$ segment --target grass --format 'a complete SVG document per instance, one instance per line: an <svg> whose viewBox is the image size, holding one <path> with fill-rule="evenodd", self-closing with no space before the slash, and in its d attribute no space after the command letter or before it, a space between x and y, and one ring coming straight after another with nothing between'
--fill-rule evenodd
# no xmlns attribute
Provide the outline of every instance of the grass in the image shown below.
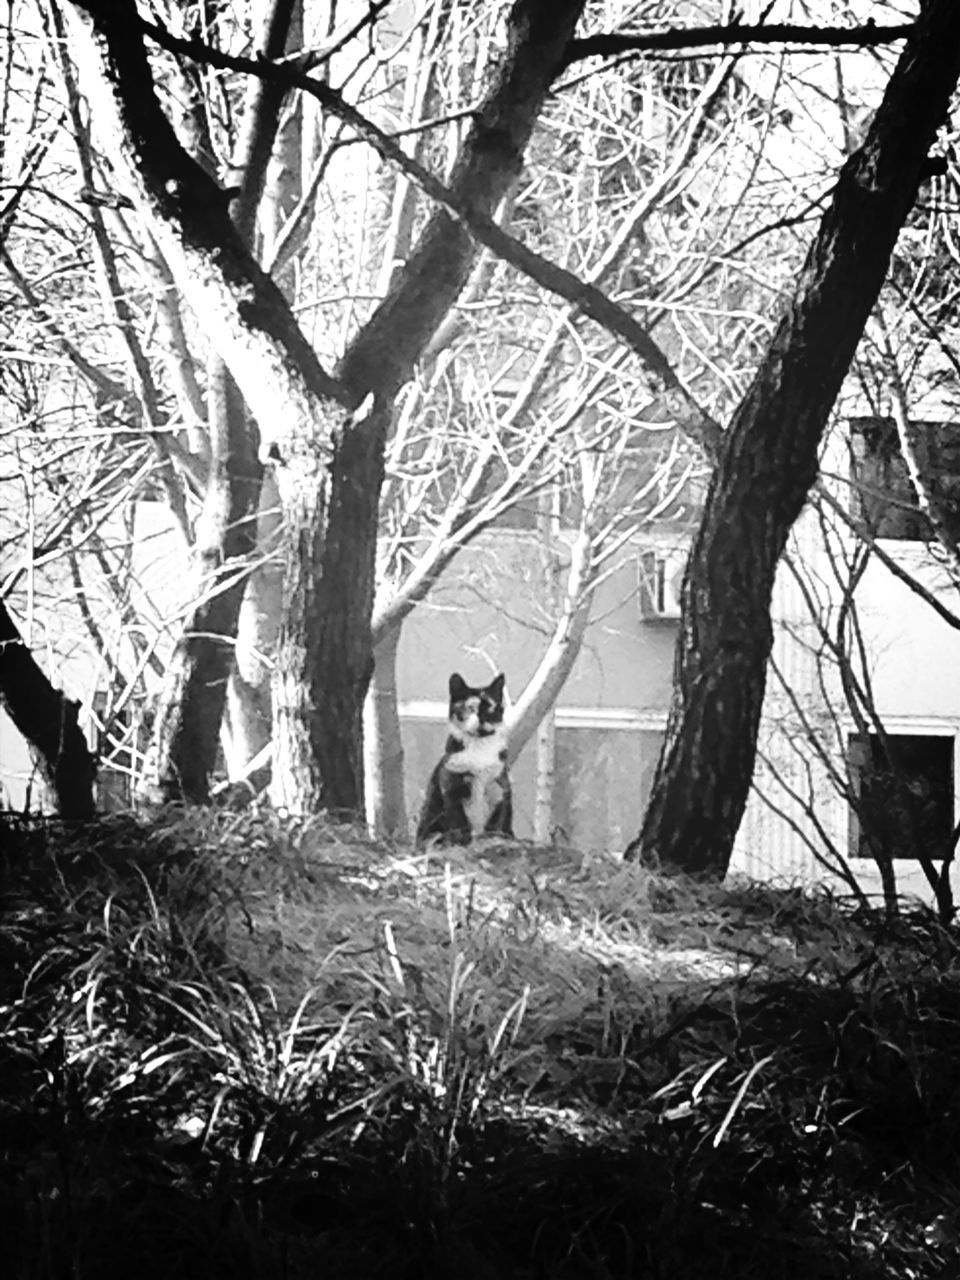
<svg viewBox="0 0 960 1280"><path fill-rule="evenodd" d="M506 845L427 856L374 843L343 827L205 810L148 826L127 815L80 827L6 819L0 886L0 1264L16 1280L272 1277L618 1280L814 1280L960 1275L960 1072L960 970L956 935L917 913L890 926L831 897L740 884L700 886L565 851Z"/></svg>

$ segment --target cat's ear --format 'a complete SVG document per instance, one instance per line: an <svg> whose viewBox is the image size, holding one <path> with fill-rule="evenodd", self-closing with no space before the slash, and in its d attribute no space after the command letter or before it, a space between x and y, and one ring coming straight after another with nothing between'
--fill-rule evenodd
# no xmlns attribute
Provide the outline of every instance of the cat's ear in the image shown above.
<svg viewBox="0 0 960 1280"><path fill-rule="evenodd" d="M469 687L463 679L457 672L451 675L449 682L449 693L451 701L457 701L463 698Z"/></svg>
<svg viewBox="0 0 960 1280"><path fill-rule="evenodd" d="M505 674L501 672L488 686L488 692L492 694L497 700L501 700L503 695L505 682Z"/></svg>

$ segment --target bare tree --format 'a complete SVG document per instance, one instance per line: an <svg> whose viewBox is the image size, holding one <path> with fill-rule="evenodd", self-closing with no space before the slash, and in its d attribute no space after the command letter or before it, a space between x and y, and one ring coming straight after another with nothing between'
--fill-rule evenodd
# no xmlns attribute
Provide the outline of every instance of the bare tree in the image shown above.
<svg viewBox="0 0 960 1280"><path fill-rule="evenodd" d="M897 236L913 205L931 147L960 74L960 12L943 0L928 0L898 62L863 143L844 166L793 297L748 392L726 431L687 573L676 665L676 694L644 828L627 853L701 874L723 875L727 867L749 790L772 636L769 613L774 576L788 534L817 475L818 451L827 419L881 286Z"/></svg>
<svg viewBox="0 0 960 1280"><path fill-rule="evenodd" d="M96 771L94 760L78 721L79 704L67 698L51 683L25 644L4 603L0 600L0 699L13 722L33 749L52 794L57 814L66 819L84 819L92 816L94 809L93 785Z"/></svg>
<svg viewBox="0 0 960 1280"><path fill-rule="evenodd" d="M177 283L223 357L259 424L263 452L274 463L284 524L285 596L274 687L274 799L288 809L334 808L356 813L362 799L361 708L373 661L369 629L383 456L393 400L434 331L465 284L476 253L475 241L444 209L431 217L389 294L348 344L334 377L323 371L275 285L261 272L230 220L227 197L183 150L157 100L140 30L108 5L74 5L89 39L88 84L98 103L98 118L111 132L110 153L126 165L137 200ZM513 9L510 43L451 174L450 189L481 212L492 213L514 179L520 157L583 6L527 3Z"/></svg>
<svg viewBox="0 0 960 1280"><path fill-rule="evenodd" d="M664 66L659 107L651 112L642 79L596 80L597 95L583 97L583 165L532 165L524 185L515 185L521 157L555 78L581 58L607 53L606 37L572 39L580 6L526 2L512 9L506 49L488 75L495 38L485 15L436 4L413 33L401 126L415 129L406 142L375 125L329 85L327 70L351 45L352 30L309 32L294 9L277 4L264 39L252 36L244 11L220 13L202 35L179 33L180 14L143 29L159 52L146 59L139 27L98 2L73 6L95 39L89 87L108 146L88 178L101 185L108 156L137 202L137 218L106 202L118 244L151 275L168 383L159 412L128 343L129 384L120 386L141 436L166 446L183 489L190 537L197 494L204 505L193 545L202 580L182 639L160 732L165 793L202 799L208 785L241 592L252 568L270 560L274 505L284 524L279 552L286 598L276 663L276 798L289 808L360 805L359 710L378 638L388 714L391 705L388 631L426 592L502 500L537 487L565 455L548 431L536 426L524 464L521 437L557 403L549 379L569 376L572 351L597 360L599 325L617 336L607 375L636 398L620 411L639 420L651 407L713 450L719 439L716 419L736 397L764 331L762 309L724 300L739 270L734 249L752 243L760 209L746 179L732 200L721 122L736 115L761 138L772 114L740 77L736 52L688 77ZM521 392L456 462L450 449L436 475L459 465L457 489L439 509L452 525L389 525L396 481L431 468L428 388L469 327L453 300L475 305L519 270L536 283L523 300L542 352L525 352ZM351 261L344 306L328 311L300 288L299 315L335 316L306 340L284 296L256 266L255 253L287 288L339 250L316 202L323 177L359 136L396 169L370 203L371 241ZM177 291L188 302L255 418L275 495L264 494L254 539L258 470L244 409L215 380L205 399L198 383L196 321L171 302ZM620 54L748 38L737 28L612 37ZM478 339L448 366L459 404L467 363L490 370L489 352ZM372 42L338 78L356 95L377 61ZM871 42L904 32L873 27L847 32L813 31L811 40ZM604 517L596 511L580 604L588 599ZM557 635L575 636L585 614L565 595ZM443 73L459 86L440 85L436 53L443 38L470 56L446 59ZM301 41L301 57L251 59L227 51L237 47L293 51ZM388 535L374 604L376 528L383 517ZM576 237L548 205L551 191L576 215ZM564 313L542 320L543 288L565 301ZM442 108L455 117L480 100L466 119L435 128L430 115ZM704 321L698 288L713 287L715 323ZM554 647L550 688L575 645ZM645 113L643 136L617 122L639 107ZM746 33L757 41L804 37L778 28ZM277 136L273 174L262 180L264 151ZM510 430L506 494L498 470ZM177 119L179 141L158 102L159 93ZM91 150L79 119L73 127L83 155ZM401 572L389 568L390 545L400 549ZM723 209L704 234L704 208ZM376 9L357 25L366 42ZM329 375L313 351L320 333ZM244 142L228 124L234 117L244 120ZM235 76L250 82L246 109ZM658 349L649 332L657 324L666 331ZM186 714L191 686L201 700ZM314 112L300 139L295 125Z"/></svg>

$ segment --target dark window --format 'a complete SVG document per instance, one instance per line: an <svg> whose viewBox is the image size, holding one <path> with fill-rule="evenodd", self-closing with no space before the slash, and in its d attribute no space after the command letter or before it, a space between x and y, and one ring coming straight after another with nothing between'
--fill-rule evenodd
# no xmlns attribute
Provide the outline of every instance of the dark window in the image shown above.
<svg viewBox="0 0 960 1280"><path fill-rule="evenodd" d="M933 535L929 522L921 510L900 447L895 424L890 418L857 418L851 420L852 479L858 493L862 518L877 537L929 542ZM927 482L932 484L948 512L960 523L960 424L925 422L914 424L919 428L921 461Z"/></svg>
<svg viewBox="0 0 960 1280"><path fill-rule="evenodd" d="M952 853L954 821L954 740L953 736L917 735L853 735L848 738L848 761L854 799L850 827L850 855L856 857L913 859L921 852L934 861L942 861Z"/></svg>

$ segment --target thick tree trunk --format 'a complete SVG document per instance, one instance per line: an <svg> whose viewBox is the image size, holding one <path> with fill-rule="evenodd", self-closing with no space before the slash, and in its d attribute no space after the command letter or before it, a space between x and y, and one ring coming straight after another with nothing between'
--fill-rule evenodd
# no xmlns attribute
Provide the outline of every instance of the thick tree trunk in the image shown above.
<svg viewBox="0 0 960 1280"><path fill-rule="evenodd" d="M316 585L321 576L326 516L325 450L320 449L309 423L304 425L305 434L298 452L288 455L276 475L283 517L283 603L273 676L273 747L271 802L284 813L303 814L318 811L325 803L325 788L316 739L323 743L323 727L318 720L315 677L316 665L314 643L318 623ZM341 743L346 739L341 726L330 726L330 736Z"/></svg>
<svg viewBox="0 0 960 1280"><path fill-rule="evenodd" d="M926 0L915 31L906 44L862 147L846 162L790 303L756 376L725 435L689 563L675 667L675 695L649 807L641 833L625 855L701 875L722 876L726 872L751 783L772 631L769 616L774 577L787 536L818 473L818 451L828 416L882 284L897 236L913 204L929 149L946 112L960 71L960 9L955 0Z"/></svg>
<svg viewBox="0 0 960 1280"><path fill-rule="evenodd" d="M312 812L321 806L344 817L363 814L362 714L373 663L370 623L374 590L378 500L383 471L384 447L389 407L375 404L361 419L349 423L336 439L328 478L316 458L311 471L306 452L297 459L298 473L293 474L289 461L278 467L278 484L284 516L285 584L283 619L277 650L274 688L275 744L272 796L275 803L294 813Z"/></svg>
<svg viewBox="0 0 960 1280"><path fill-rule="evenodd" d="M367 820L371 832L377 836L403 838L409 834L404 785L404 754L397 700L396 668L398 647L402 629L402 623L387 631L374 649L375 667L364 706L364 743Z"/></svg>
<svg viewBox="0 0 960 1280"><path fill-rule="evenodd" d="M14 724L33 750L60 817L67 819L87 819L94 814L94 786L97 764L78 725L79 704L69 699L49 681L23 640L4 603L0 599L0 700Z"/></svg>

